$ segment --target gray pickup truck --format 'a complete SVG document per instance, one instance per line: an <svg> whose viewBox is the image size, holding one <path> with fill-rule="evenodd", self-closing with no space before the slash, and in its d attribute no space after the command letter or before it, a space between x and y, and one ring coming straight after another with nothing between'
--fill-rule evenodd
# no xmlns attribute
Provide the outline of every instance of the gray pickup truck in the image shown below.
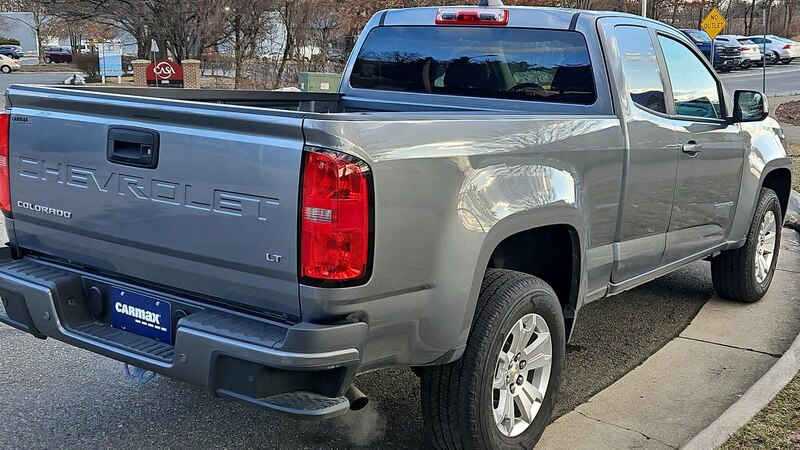
<svg viewBox="0 0 800 450"><path fill-rule="evenodd" d="M381 11L371 19L351 55L338 94L11 86L0 122L0 200L10 241L0 264L1 321L41 338L50 337L146 370L207 387L214 395L305 418L327 418L363 407L367 399L354 385L359 373L392 366L411 366L421 378L422 411L428 439L438 448L531 448L548 422L559 386L567 342L582 305L634 287L698 259L709 258L718 295L743 302L757 301L770 288L792 176L781 130L760 92L738 91L731 97L703 56L681 32L658 22L626 14L553 9L494 6L425 8Z"/></svg>

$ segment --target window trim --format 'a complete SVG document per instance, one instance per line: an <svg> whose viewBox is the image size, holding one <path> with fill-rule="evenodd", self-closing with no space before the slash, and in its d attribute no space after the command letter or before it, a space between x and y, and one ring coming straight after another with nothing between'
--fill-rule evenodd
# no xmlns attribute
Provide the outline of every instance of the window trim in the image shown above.
<svg viewBox="0 0 800 450"><path fill-rule="evenodd" d="M656 29L650 28L652 36L651 38L655 43L660 68L663 63L662 77L666 90L668 85L668 92L665 92L665 99L667 96L670 100L667 108L670 118L678 120L711 123L729 123L727 107L723 90L722 85L717 75L706 58L698 50L687 45L669 34ZM673 91L665 56L659 40L661 36L671 40L686 48L697 58L698 58L716 84L716 88L720 107L720 118L709 118L676 114Z"/></svg>
<svg viewBox="0 0 800 450"><path fill-rule="evenodd" d="M620 50L619 41L616 32L617 28L625 27L638 28L643 28L650 38L652 48L655 54L659 71L659 77L661 78L666 112L662 112L650 109L636 102L632 97L631 93L628 89L628 78L625 72L624 58L620 62L621 74L625 81L626 92L625 93L633 106L647 113L655 115L664 118L670 118L670 106L673 105L671 101L667 102L671 97L671 89L669 93L667 91L668 86L664 82L663 75L665 69L661 67L659 60L659 48L653 43L652 30L648 26L636 24L621 23L613 25L614 33L614 38L616 42L617 50Z"/></svg>

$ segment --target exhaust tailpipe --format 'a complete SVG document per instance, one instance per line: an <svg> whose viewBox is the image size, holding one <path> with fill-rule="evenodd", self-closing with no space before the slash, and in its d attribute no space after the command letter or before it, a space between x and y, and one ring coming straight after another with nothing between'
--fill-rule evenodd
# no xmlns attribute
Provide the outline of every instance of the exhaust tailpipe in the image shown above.
<svg viewBox="0 0 800 450"><path fill-rule="evenodd" d="M352 384L345 394L345 398L347 398L350 403L350 410L355 411L361 410L368 404L369 400L363 392L358 388Z"/></svg>

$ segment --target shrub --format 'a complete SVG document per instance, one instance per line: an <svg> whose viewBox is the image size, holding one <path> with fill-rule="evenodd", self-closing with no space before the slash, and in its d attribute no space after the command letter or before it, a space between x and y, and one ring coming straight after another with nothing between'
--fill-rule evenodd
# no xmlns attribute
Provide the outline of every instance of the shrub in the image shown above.
<svg viewBox="0 0 800 450"><path fill-rule="evenodd" d="M17 46L21 45L19 40L14 38L9 38L0 36L0 45L17 45Z"/></svg>
<svg viewBox="0 0 800 450"><path fill-rule="evenodd" d="M97 54L78 54L73 56L73 62L78 69L91 79L96 79L100 77L99 59Z"/></svg>

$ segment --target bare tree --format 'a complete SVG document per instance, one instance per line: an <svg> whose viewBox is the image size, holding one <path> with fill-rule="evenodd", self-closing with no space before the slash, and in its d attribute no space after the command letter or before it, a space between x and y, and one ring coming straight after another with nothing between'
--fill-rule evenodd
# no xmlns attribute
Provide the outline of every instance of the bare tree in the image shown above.
<svg viewBox="0 0 800 450"><path fill-rule="evenodd" d="M244 64L245 60L255 58L256 53L265 37L265 30L270 26L270 22L274 19L274 15L270 14L274 6L274 0L234 0L224 7L227 36L232 45L234 53L234 87L240 89L245 75Z"/></svg>
<svg viewBox="0 0 800 450"><path fill-rule="evenodd" d="M5 0L0 3L0 9L4 12L22 12L31 13L32 20L29 22L21 18L6 16L5 19L18 22L29 28L34 32L37 43L37 51L40 65L44 63L43 41L47 33L47 23L49 16L46 3L38 0Z"/></svg>

